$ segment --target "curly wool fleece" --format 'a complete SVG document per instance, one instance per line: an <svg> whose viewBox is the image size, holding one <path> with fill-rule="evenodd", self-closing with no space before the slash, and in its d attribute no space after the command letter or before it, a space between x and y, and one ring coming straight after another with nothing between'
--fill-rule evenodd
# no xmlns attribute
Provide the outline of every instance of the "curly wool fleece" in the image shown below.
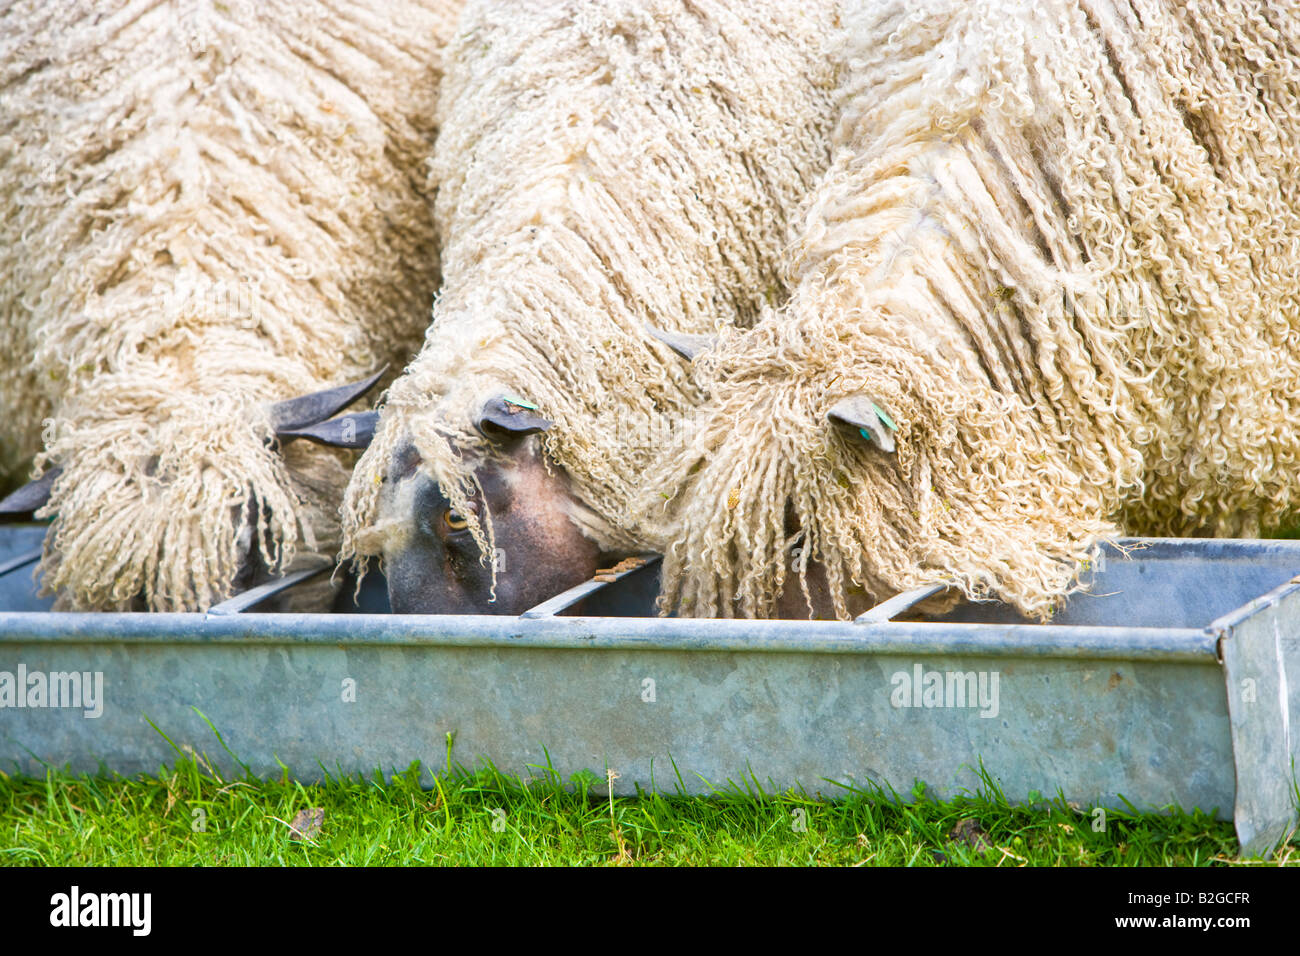
<svg viewBox="0 0 1300 956"><path fill-rule="evenodd" d="M418 344L439 272L423 164L431 144L442 46L454 28L457 2L412 0L375 8L360 2L79 2L56 5L30 0L6 5L0 25L0 352L25 359L0 369L4 453L13 461L45 444L36 467L63 466L46 512L55 516L44 545L43 583L74 608L123 609L142 601L154 610L192 610L224 597L256 531L261 560L272 569L288 566L300 549L333 554L339 539L337 504L349 474L344 455L299 443L273 450L266 403L365 376L386 361L404 361Z"/></svg>
<svg viewBox="0 0 1300 956"><path fill-rule="evenodd" d="M379 485L398 445L412 440L428 473L467 520L484 555L494 551L490 513L477 516L464 505L476 486L472 462L493 450L472 426L485 399L505 393L535 404L554 425L543 437L547 453L571 478L586 533L608 550L645 546L626 512L645 470L699 397L683 362L647 332L647 324L678 332L707 333L722 325L751 324L768 301L783 299L788 291L770 253L788 240L789 216L826 167L834 73L824 44L837 22L833 2L798 10L783 2L643 0L604 2L471 3L448 52L433 173L444 280L423 351L388 394L377 437L358 465L345 502L345 553L376 555L411 516L380 514Z"/></svg>
<svg viewBox="0 0 1300 956"><path fill-rule="evenodd" d="M807 597L810 561L824 567L838 617L847 617L845 594L858 587L879 598L928 581L947 580L971 598L998 597L1041 619L1049 616L1099 537L1115 532L1250 534L1296 508L1300 451L1300 369L1297 252L1300 247L1300 20L1291 4L1138 0L911 0L865 4L845 21L834 165L809 198L789 264L794 289L789 302L767 311L751 332L727 335L698 371L708 395L694 429L648 478L645 508L672 541L665 561L663 605L698 616L767 616L796 577ZM853 394L866 394L898 423L897 454L887 454L825 420L831 406Z"/></svg>

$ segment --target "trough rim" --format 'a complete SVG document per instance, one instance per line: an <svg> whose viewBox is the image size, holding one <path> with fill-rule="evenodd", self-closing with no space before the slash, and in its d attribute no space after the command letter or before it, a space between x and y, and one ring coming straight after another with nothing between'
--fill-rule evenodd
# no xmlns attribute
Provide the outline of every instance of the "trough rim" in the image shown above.
<svg viewBox="0 0 1300 956"><path fill-rule="evenodd" d="M418 647L693 652L952 656L1098 659L1218 664L1218 631L1211 628L1116 627L1012 624L961 624L938 622L852 622L580 617L521 618L474 615L314 614L252 613L225 615L150 612L109 614L36 612L1 612L0 646L27 644L119 644L165 646L335 646L347 649Z"/></svg>

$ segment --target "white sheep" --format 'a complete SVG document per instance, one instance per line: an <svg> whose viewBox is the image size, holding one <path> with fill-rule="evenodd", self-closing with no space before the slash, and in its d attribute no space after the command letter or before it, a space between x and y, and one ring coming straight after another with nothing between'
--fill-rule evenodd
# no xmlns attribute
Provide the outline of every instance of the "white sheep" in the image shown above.
<svg viewBox="0 0 1300 956"><path fill-rule="evenodd" d="M44 514L53 514L43 561L44 584L75 608L202 609L230 592L236 573L252 558L275 570L310 552L333 555L338 543L337 504L349 472L346 454L300 442L277 446L271 402L364 376L383 364L404 362L423 332L439 273L424 165L431 139L443 47L460 6L452 0L401 0L378 9L363 2L80 2L57 4L19 0L0 12L0 353L11 359L0 370L0 469L38 451L37 470L60 467Z"/></svg>
<svg viewBox="0 0 1300 956"><path fill-rule="evenodd" d="M1049 616L1099 539L1115 532L1254 534L1281 523L1300 504L1300 289L1295 280L1300 234L1300 18L1289 4L1139 0L925 0L860 4L846 17L833 165L809 198L789 261L793 293L747 332L726 334L695 370L707 395L691 432L648 475L643 501L665 528L664 606L690 615L770 616L791 592L805 598L806 613L848 615L868 599L934 580L949 581L970 598L998 597L1039 618Z"/></svg>
<svg viewBox="0 0 1300 956"><path fill-rule="evenodd" d="M835 74L826 45L836 22L836 4L664 0L663 1L471 3L448 50L434 167L444 280L422 353L389 391L375 441L359 463L345 501L346 552L382 556L397 610L518 611L589 574L604 558L652 546L627 509L660 448L699 398L685 367L649 330L703 335L722 325L748 325L787 289L774 252L787 241L790 215L829 162L827 139Z"/></svg>

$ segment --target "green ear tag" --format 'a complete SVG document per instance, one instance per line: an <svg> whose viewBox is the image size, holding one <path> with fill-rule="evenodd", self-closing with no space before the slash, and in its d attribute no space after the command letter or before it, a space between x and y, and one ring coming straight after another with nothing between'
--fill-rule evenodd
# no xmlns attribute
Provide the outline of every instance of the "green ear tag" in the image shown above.
<svg viewBox="0 0 1300 956"><path fill-rule="evenodd" d="M534 411L539 410L537 405L509 395L506 395L501 398L506 403Z"/></svg>
<svg viewBox="0 0 1300 956"><path fill-rule="evenodd" d="M896 432L899 430L896 424L885 411L873 402L869 402L871 406L880 420L892 431ZM870 438L864 432L864 437Z"/></svg>

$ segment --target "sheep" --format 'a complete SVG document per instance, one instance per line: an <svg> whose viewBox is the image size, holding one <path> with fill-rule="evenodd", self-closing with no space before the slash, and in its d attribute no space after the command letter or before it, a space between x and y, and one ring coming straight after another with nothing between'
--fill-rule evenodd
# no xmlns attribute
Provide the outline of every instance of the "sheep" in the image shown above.
<svg viewBox="0 0 1300 956"><path fill-rule="evenodd" d="M1300 315L1295 270L1300 240L1300 19L1289 5L1221 0L1181 3L1163 0L882 0L846 12L832 164L800 213L800 235L787 254L793 292L746 331L727 331L692 366L705 398L690 429L647 474L641 508L670 540L663 571L662 609L695 616L771 616L790 592L802 597L806 613L849 617L856 595L878 598L930 581L946 581L968 599L1000 598L1031 618L1049 619L1099 542L1118 533L1253 535L1277 526L1296 508L1300 451ZM820 608L808 579L822 574L828 599Z"/></svg>
<svg viewBox="0 0 1300 956"><path fill-rule="evenodd" d="M34 465L49 485L43 580L65 606L83 609L201 610L227 595L249 559L277 571L313 554L333 556L339 541L337 506L350 470L349 453L276 437L277 400L359 378L388 362L399 366L417 347L439 272L424 164L431 142L442 51L459 12L455 0L401 0L377 12L364 2L77 2L58 5L20 0L0 10L0 352L21 359L0 368L0 468L39 451Z"/></svg>
<svg viewBox="0 0 1300 956"><path fill-rule="evenodd" d="M655 333L705 335L720 326L751 324L768 302L787 294L773 251L787 242L788 217L825 169L834 73L824 46L837 18L837 4L732 3L725 0L580 3L532 1L525 3L470 3L449 47L433 166L444 278L423 350L387 394L374 441L358 463L344 501L345 552L360 568L381 555L394 610L515 613L590 574L600 562L656 546L630 518L628 505L673 427L699 399L688 372Z"/></svg>

